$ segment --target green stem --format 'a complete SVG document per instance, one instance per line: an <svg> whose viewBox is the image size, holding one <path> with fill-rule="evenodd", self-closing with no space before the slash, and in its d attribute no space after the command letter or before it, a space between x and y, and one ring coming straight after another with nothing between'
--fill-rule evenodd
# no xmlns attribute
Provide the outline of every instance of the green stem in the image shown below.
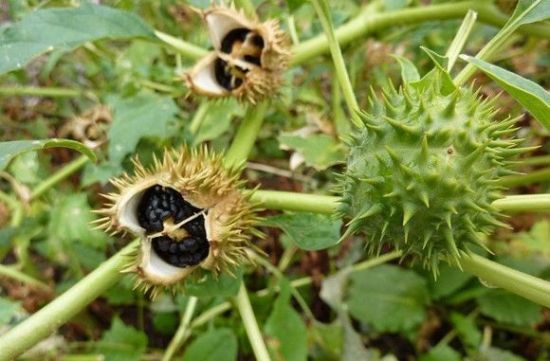
<svg viewBox="0 0 550 361"><path fill-rule="evenodd" d="M474 254L468 256L464 253L460 259L460 264L464 270L477 276L490 284L501 288L537 303L546 307L550 307L550 282L538 278L507 267Z"/></svg>
<svg viewBox="0 0 550 361"><path fill-rule="evenodd" d="M188 334L190 334L189 326L198 301L198 298L192 295L188 300L186 307L179 326L173 338L168 346L166 351L163 356L162 361L170 361L178 350L183 344Z"/></svg>
<svg viewBox="0 0 550 361"><path fill-rule="evenodd" d="M192 330L205 324L216 317L226 312L231 309L231 302L225 302L211 308L195 318L191 325ZM399 258L401 257L401 252L397 251L395 251L358 263L352 266L351 272L355 272L373 267ZM313 281L312 277L304 277L291 281L290 284L293 288L303 287L311 284ZM275 291L276 292L280 291L279 286L271 289L264 289L256 292L256 296L261 297L265 297Z"/></svg>
<svg viewBox="0 0 550 361"><path fill-rule="evenodd" d="M0 201L4 202L8 206L12 212L10 218L10 225L13 227L18 227L22 223L24 216L24 211L23 204L16 199L12 197L1 191L0 192Z"/></svg>
<svg viewBox="0 0 550 361"><path fill-rule="evenodd" d="M519 27L519 18L516 19L508 23L493 37L490 40L478 53L475 58L488 61L492 58L494 54L503 50L505 43L509 40L511 36ZM455 78L454 81L457 86L463 85L476 71L478 67L469 62ZM536 5L532 4L531 7Z"/></svg>
<svg viewBox="0 0 550 361"><path fill-rule="evenodd" d="M245 285L242 282L240 288L235 300L236 304L242 319L245 330L252 347L255 358L258 361L269 361L271 360L266 346L260 330L253 310L251 305Z"/></svg>
<svg viewBox="0 0 550 361"><path fill-rule="evenodd" d="M358 38L391 27L414 24L429 21L444 20L462 18L470 9L476 11L481 22L500 27L505 24L507 17L494 6L483 1L465 1L411 8L391 12L375 13L367 6L362 10L358 16L336 29L335 36L341 47ZM329 51L329 44L326 36L322 34L293 47L292 65L298 65ZM518 30L525 34L546 38L550 38L550 27L546 25L525 25Z"/></svg>
<svg viewBox="0 0 550 361"><path fill-rule="evenodd" d="M250 106L247 111L245 116L240 125L233 141L225 156L225 162L228 167L237 166L246 160L253 147L263 122L268 106L268 102L263 102L254 107Z"/></svg>
<svg viewBox="0 0 550 361"><path fill-rule="evenodd" d="M254 17L256 16L256 10L254 6L250 0L234 0L234 4L235 4L237 8L239 8L243 10L247 16Z"/></svg>
<svg viewBox="0 0 550 361"><path fill-rule="evenodd" d="M346 69L345 62L337 39L336 38L330 16L330 10L326 0L312 0L312 3L317 13L326 36L339 83L341 88L353 122L358 127L363 126L358 114L359 108L348 73Z"/></svg>
<svg viewBox="0 0 550 361"><path fill-rule="evenodd" d="M526 174L509 176L502 178L498 185L509 187L534 183L542 182L550 180L550 168L545 168L540 170L532 171Z"/></svg>
<svg viewBox="0 0 550 361"><path fill-rule="evenodd" d="M5 361L14 359L43 339L47 337L87 306L91 302L123 278L121 271L127 263L130 256L139 241L135 240L115 255L106 261L67 291L0 337L0 361Z"/></svg>
<svg viewBox="0 0 550 361"><path fill-rule="evenodd" d="M43 87L21 86L15 86L11 87L5 86L0 88L0 95L8 95L31 96L60 97L78 97L84 95L85 91L77 89L73 89L52 87Z"/></svg>
<svg viewBox="0 0 550 361"><path fill-rule="evenodd" d="M550 211L550 194L540 194L536 195L518 195L508 196L493 202L493 206L500 210L507 212L546 212Z"/></svg>
<svg viewBox="0 0 550 361"><path fill-rule="evenodd" d="M39 197L56 185L83 167L89 160L88 156L83 155L72 161L56 172L51 176L40 183L32 190L31 195L31 199L35 199Z"/></svg>
<svg viewBox="0 0 550 361"><path fill-rule="evenodd" d="M0 276L8 277L29 285L37 287L46 292L50 293L52 290L48 285L18 270L11 266L7 266L0 263Z"/></svg>
<svg viewBox="0 0 550 361"><path fill-rule="evenodd" d="M335 211L339 197L321 195L279 191L259 190L253 193L251 200L259 203L264 207L269 209L278 210L299 211L331 214Z"/></svg>
<svg viewBox="0 0 550 361"><path fill-rule="evenodd" d="M210 106L208 101L204 100L205 101L202 101L197 110L196 110L194 115L189 126L189 130L191 134L196 135L200 128L205 118L208 111L209 107Z"/></svg>
<svg viewBox="0 0 550 361"><path fill-rule="evenodd" d="M203 57L208 54L208 51L202 48L170 35L157 30L154 33L157 38L163 42L167 44L178 51L183 56L192 60L197 60Z"/></svg>
<svg viewBox="0 0 550 361"><path fill-rule="evenodd" d="M280 191L262 190L258 190L253 193L251 200L268 209L279 210L310 212L326 214L331 214L337 209L339 197L331 196ZM523 195L507 196L494 202L493 205L498 209L505 212L527 211L536 212L547 212L550 206L550 194L540 194L538 195Z"/></svg>

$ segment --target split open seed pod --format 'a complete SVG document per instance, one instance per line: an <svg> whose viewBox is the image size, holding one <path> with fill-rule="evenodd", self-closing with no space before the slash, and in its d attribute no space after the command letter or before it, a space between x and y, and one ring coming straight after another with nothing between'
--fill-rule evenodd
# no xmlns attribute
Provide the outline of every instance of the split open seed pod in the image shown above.
<svg viewBox="0 0 550 361"><path fill-rule="evenodd" d="M287 68L290 53L288 49L289 42L287 36L280 28L276 20L270 20L262 23L256 20L247 18L244 13L225 6L214 6L200 13L208 29L209 35L214 47L215 51L199 61L185 77L188 87L195 93L212 97L234 96L241 100L245 100L255 103L261 99L276 93L282 82L282 73Z"/></svg>
<svg viewBox="0 0 550 361"><path fill-rule="evenodd" d="M81 142L87 146L88 148L95 149L99 147L107 141L107 127L112 121L112 114L108 107L103 105L99 105L87 111L80 115L73 118L69 121L60 129L59 136L62 137L70 137Z"/></svg>
<svg viewBox="0 0 550 361"><path fill-rule="evenodd" d="M147 170L139 161L134 160L135 170L134 175L125 175L112 181L117 191L104 196L110 201L105 207L97 212L103 215L97 222L102 229L115 233L128 231L141 237L141 243L137 254L125 270L137 274L137 287L150 292L153 297L164 289L175 289L182 285L181 281L191 274L200 276L201 270L207 270L215 273L228 272L249 259L246 252L252 237L261 233L255 228L259 218L255 215L255 206L249 202L249 196L240 192L239 169L225 169L222 157L201 149L196 151L182 148L175 151L166 151L162 160L155 160L153 167Z"/></svg>

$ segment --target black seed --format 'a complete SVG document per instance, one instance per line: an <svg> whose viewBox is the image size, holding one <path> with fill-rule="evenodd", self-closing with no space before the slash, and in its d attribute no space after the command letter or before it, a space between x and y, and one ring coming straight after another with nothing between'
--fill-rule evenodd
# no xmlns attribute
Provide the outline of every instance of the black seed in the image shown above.
<svg viewBox="0 0 550 361"><path fill-rule="evenodd" d="M256 34L254 35L253 35L251 40L254 45L259 48L263 50L264 46L264 41L262 37L260 35Z"/></svg>
<svg viewBox="0 0 550 361"><path fill-rule="evenodd" d="M261 66L261 61L260 57L258 57L250 55L244 55L244 60L252 64L254 64L260 66Z"/></svg>
<svg viewBox="0 0 550 361"><path fill-rule="evenodd" d="M228 90L232 90L231 79L232 81L232 75L226 70L227 64L227 62L219 58L217 58L215 62L215 67L214 71L217 83L224 88Z"/></svg>
<svg viewBox="0 0 550 361"><path fill-rule="evenodd" d="M176 241L166 236L160 236L162 237L157 237L152 240L152 247L154 251L161 259L170 264L177 267L185 267L197 265L207 257L209 252L209 242L204 239L196 238L198 237L188 237L180 241Z"/></svg>
<svg viewBox="0 0 550 361"><path fill-rule="evenodd" d="M229 32L224 38L221 43L221 51L230 55L233 49L233 45L237 42L245 42L246 36L250 31L245 28L238 28Z"/></svg>

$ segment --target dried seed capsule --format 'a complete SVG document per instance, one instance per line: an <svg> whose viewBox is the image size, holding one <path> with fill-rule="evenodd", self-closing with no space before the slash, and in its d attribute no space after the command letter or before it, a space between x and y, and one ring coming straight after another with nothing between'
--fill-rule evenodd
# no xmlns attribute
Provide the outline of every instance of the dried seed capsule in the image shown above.
<svg viewBox="0 0 550 361"><path fill-rule="evenodd" d="M241 183L238 179L239 169L225 169L222 156L209 153L205 148L197 151L182 148L175 151L166 151L162 161L156 160L152 169L145 169L138 161L134 161L135 172L133 176L126 175L111 181L118 191L105 196L110 201L108 205L97 212L105 216L97 222L101 228L114 233L128 231L140 236L142 240L138 254L127 267L127 271L138 274L137 285L154 296L164 288L176 287L191 273L200 273L202 269L217 273L227 271L249 259L246 250L253 235L260 235L255 226L258 220L255 214L255 208L248 200L250 195L243 195L240 190Z"/></svg>

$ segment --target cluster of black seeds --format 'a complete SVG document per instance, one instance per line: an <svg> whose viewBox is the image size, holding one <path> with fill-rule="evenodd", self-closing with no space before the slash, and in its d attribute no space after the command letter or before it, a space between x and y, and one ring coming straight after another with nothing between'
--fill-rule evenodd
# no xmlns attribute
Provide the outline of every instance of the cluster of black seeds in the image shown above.
<svg viewBox="0 0 550 361"><path fill-rule="evenodd" d="M229 32L224 38L221 43L221 51L234 57L255 65L261 66L261 54L264 47L264 41L261 36L245 28L237 28ZM215 62L215 67L214 71L217 82L223 87L228 90L232 90L241 86L244 78L248 70L238 66L230 64L219 58Z"/></svg>
<svg viewBox="0 0 550 361"><path fill-rule="evenodd" d="M171 188L155 185L145 191L138 205L138 223L150 234L162 231L164 227L163 222L171 218L174 224L180 223L186 219L195 215L203 210L193 206L185 200L180 193ZM153 248L159 257L168 263L177 267L184 267L198 264L208 256L209 246L204 225L205 219L201 214L180 227L190 235L182 239L174 239L167 236L156 237L152 241Z"/></svg>

